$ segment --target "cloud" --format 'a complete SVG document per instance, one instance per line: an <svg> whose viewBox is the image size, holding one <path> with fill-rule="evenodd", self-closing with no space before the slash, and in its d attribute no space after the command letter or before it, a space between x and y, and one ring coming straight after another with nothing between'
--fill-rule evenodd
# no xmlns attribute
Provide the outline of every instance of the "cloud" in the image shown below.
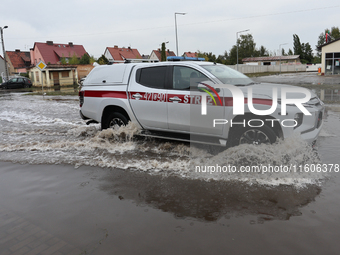
<svg viewBox="0 0 340 255"><path fill-rule="evenodd" d="M6 9L16 9L16 16L9 12L2 12L1 23L10 27L4 31L6 49L13 50L18 48L22 50L33 47L34 42L43 42L47 40L63 43L72 42L83 45L90 54L98 57L103 54L106 47L114 45L137 48L141 54L149 54L154 49L159 48L162 42L169 41L167 48L176 51L174 15L175 12L188 12L185 16L177 16L179 48L181 54L185 51L194 51L199 50L219 54L223 54L225 50L229 51L236 42L236 32L245 29L249 29L258 47L262 45L272 51L278 50L280 43L291 43L284 47L292 48L293 34L298 34L302 42L309 42L313 48L317 41L319 34L327 27L337 26L338 14L340 7L336 0L326 0L322 2L322 7L318 2L289 0L279 2L266 0L250 1L228 1L212 0L208 2L199 0L165 2L150 0L111 1L101 0L60 0L52 6L48 1L33 0L28 2L23 2L19 9L15 1L8 1ZM326 7L337 6L332 8Z"/></svg>

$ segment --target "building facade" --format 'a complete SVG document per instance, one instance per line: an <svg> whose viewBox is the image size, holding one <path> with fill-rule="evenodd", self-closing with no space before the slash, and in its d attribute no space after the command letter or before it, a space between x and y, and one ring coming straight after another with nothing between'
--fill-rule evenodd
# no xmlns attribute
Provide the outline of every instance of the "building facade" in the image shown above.
<svg viewBox="0 0 340 255"><path fill-rule="evenodd" d="M5 62L4 58L0 55L0 83L4 82L3 81L3 77L7 76L6 75Z"/></svg>
<svg viewBox="0 0 340 255"><path fill-rule="evenodd" d="M31 52L21 51L18 49L14 50L16 51L6 51L6 58L9 68L9 75L13 75L22 73L26 73L31 64L30 53Z"/></svg>
<svg viewBox="0 0 340 255"><path fill-rule="evenodd" d="M76 45L71 42L67 44L55 43L52 41L47 41L46 43L36 42L34 43L34 47L30 50L31 64L36 66L41 60L46 64L60 64L63 57L66 61L71 58L75 56L79 59L85 54L87 53L82 45Z"/></svg>
<svg viewBox="0 0 340 255"><path fill-rule="evenodd" d="M161 49L156 49L158 50L153 50L150 55L150 58L148 59L156 61L161 61L161 53L162 53ZM176 56L174 52L169 50L166 50L166 57L172 56Z"/></svg>
<svg viewBox="0 0 340 255"><path fill-rule="evenodd" d="M123 61L131 59L142 59L142 57L137 49L134 49L130 47L126 48L125 47L121 48L120 48L116 45L113 47L107 47L105 50L104 55L110 62L117 61Z"/></svg>
<svg viewBox="0 0 340 255"><path fill-rule="evenodd" d="M322 54L321 59L322 64L321 67L321 73L324 74L340 74L340 38L320 46Z"/></svg>
<svg viewBox="0 0 340 255"><path fill-rule="evenodd" d="M36 67L32 67L29 71L29 77L31 80L33 86L42 86L46 87L61 86L65 86L76 85L78 81L78 74L76 65L52 65L50 64L42 71Z"/></svg>

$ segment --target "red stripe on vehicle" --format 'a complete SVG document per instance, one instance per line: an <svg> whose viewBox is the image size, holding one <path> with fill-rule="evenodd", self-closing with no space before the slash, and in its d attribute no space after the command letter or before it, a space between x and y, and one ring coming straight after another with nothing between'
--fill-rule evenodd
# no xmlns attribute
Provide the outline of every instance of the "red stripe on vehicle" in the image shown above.
<svg viewBox="0 0 340 255"><path fill-rule="evenodd" d="M92 91L86 90L84 96L87 97L103 97L116 98L127 99L127 95L125 91Z"/></svg>
<svg viewBox="0 0 340 255"><path fill-rule="evenodd" d="M173 97L177 97L181 99L181 101L176 103L193 104L200 104L201 100L201 96L197 95L191 97L190 94L168 94L164 93L134 92L129 92L129 99L134 100L148 101L161 102L167 102L171 103L172 102L168 99ZM89 91L85 90L83 95L86 97L103 97L112 98L127 99L127 93L124 91ZM253 98L253 104L269 105L270 107L272 104L272 99L265 99ZM233 97L221 97L222 101L224 102L224 106L233 106ZM132 97L136 94L142 95L140 98L136 98ZM245 98L243 103L248 104L248 98ZM219 98L214 97L217 99Z"/></svg>

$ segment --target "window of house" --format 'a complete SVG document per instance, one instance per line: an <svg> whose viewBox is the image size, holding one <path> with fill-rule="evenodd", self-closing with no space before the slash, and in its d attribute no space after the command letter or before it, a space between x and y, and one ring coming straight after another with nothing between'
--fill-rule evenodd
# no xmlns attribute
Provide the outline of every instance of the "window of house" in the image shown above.
<svg viewBox="0 0 340 255"><path fill-rule="evenodd" d="M39 82L40 81L39 78L39 72L35 72L36 76L35 74L36 77L36 81Z"/></svg>
<svg viewBox="0 0 340 255"><path fill-rule="evenodd" d="M64 78L68 78L69 76L69 71L63 71L61 72L62 74L63 79Z"/></svg>
<svg viewBox="0 0 340 255"><path fill-rule="evenodd" d="M333 58L333 53L326 53L326 58Z"/></svg>

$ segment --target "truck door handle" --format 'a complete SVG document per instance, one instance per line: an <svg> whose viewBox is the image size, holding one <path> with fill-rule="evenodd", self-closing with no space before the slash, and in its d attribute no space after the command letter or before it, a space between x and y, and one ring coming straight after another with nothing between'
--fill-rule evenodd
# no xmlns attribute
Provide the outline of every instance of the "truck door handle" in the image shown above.
<svg viewBox="0 0 340 255"><path fill-rule="evenodd" d="M175 102L181 102L182 100L176 96L168 99L170 100L168 101Z"/></svg>
<svg viewBox="0 0 340 255"><path fill-rule="evenodd" d="M139 93L135 93L137 94L132 95L133 98L138 99L142 98L142 94L141 96Z"/></svg>

